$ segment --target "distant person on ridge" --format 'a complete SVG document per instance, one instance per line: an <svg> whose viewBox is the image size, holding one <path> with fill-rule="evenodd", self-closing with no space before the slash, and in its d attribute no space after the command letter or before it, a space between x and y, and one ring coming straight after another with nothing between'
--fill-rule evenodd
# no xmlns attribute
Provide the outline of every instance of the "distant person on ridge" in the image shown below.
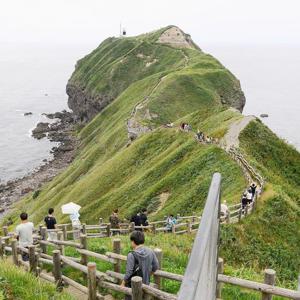
<svg viewBox="0 0 300 300"><path fill-rule="evenodd" d="M252 190L253 189L249 188L246 195L247 201L249 205L251 203L253 198L252 197Z"/></svg>
<svg viewBox="0 0 300 300"><path fill-rule="evenodd" d="M149 285L150 283L150 278L151 274L155 272L159 268L159 264L154 251L144 246L145 238L144 233L140 231L133 231L130 236L131 246L133 251L129 252L127 258L126 271L124 279L121 284L121 286L131 287L131 279L136 276L141 277L144 284ZM125 296L125 300L130 300L133 298L130 296Z"/></svg>
<svg viewBox="0 0 300 300"><path fill-rule="evenodd" d="M20 214L21 224L20 224L16 227L16 231L15 234L19 242L19 246L26 248L28 248L28 246L33 245L33 234L34 226L32 222L28 222L28 214L24 212ZM24 261L28 261L30 256L26 253L22 252L22 260Z"/></svg>
<svg viewBox="0 0 300 300"><path fill-rule="evenodd" d="M148 226L149 224L147 214L147 210L145 207L144 210L143 208L140 216L141 221L141 225L143 226Z"/></svg>
<svg viewBox="0 0 300 300"><path fill-rule="evenodd" d="M44 221L46 225L48 232L48 240L50 241L57 240L57 234L54 230L56 229L56 225L57 223L55 217L53 216L54 210L53 208L49 208L48 212L48 216L45 217Z"/></svg>
<svg viewBox="0 0 300 300"><path fill-rule="evenodd" d="M255 196L256 190L257 187L255 183L252 183L252 185L250 187L252 194L252 200L253 200Z"/></svg>
<svg viewBox="0 0 300 300"><path fill-rule="evenodd" d="M111 229L119 229L120 227L120 220L118 214L118 209L115 209L112 214L109 218L109 222L110 222ZM113 235L121 233L118 231L113 231Z"/></svg>
<svg viewBox="0 0 300 300"><path fill-rule="evenodd" d="M247 193L245 193L247 192L243 193L241 201L242 205L242 209L244 210L248 203L247 197Z"/></svg>
<svg viewBox="0 0 300 300"><path fill-rule="evenodd" d="M141 221L141 217L139 212L137 213L135 213L131 218L130 222L135 224L135 226L140 226L142 225ZM136 229L140 231L143 229Z"/></svg>

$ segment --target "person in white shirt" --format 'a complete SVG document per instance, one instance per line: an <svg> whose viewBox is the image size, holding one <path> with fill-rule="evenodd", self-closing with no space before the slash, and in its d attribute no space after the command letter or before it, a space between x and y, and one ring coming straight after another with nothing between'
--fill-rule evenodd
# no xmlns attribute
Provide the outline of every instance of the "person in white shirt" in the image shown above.
<svg viewBox="0 0 300 300"><path fill-rule="evenodd" d="M21 224L19 224L16 228L16 236L19 242L19 245L25 248L28 248L28 246L33 244L33 233L34 227L33 223L28 221L28 214L24 212L20 214ZM24 261L28 261L29 257L27 253L23 253L22 256L22 260Z"/></svg>
<svg viewBox="0 0 300 300"><path fill-rule="evenodd" d="M77 211L77 213L74 213L70 215L70 219L72 224L73 232L74 230L73 234L73 238L74 240L78 240L80 237L80 235L81 223L79 219L80 215Z"/></svg>
<svg viewBox="0 0 300 300"><path fill-rule="evenodd" d="M220 211L221 217L225 217L225 219L227 219L229 212L229 211L226 200L221 204L221 209Z"/></svg>

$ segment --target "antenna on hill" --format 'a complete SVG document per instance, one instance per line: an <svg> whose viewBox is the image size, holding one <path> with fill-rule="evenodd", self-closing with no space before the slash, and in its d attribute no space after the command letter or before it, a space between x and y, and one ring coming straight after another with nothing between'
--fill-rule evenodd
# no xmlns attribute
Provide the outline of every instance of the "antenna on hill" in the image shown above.
<svg viewBox="0 0 300 300"><path fill-rule="evenodd" d="M120 33L119 31L120 37L126 37L126 30L123 26L122 28L122 24L120 21Z"/></svg>

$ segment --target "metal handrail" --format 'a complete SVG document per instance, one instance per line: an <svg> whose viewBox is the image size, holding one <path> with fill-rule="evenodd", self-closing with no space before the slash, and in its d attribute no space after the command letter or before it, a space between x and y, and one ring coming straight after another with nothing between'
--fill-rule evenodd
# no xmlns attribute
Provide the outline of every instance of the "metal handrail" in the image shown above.
<svg viewBox="0 0 300 300"><path fill-rule="evenodd" d="M178 300L216 300L217 271L218 249L219 237L220 219L219 221L220 203L221 177L220 173L215 173L213 176L205 206L202 216L201 221L194 243L188 264L179 293Z"/></svg>

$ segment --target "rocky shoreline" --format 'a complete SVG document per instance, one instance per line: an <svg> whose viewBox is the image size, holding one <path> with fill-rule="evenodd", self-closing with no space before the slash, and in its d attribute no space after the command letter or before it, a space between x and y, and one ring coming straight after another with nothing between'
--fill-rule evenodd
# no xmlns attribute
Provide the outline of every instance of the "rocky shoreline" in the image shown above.
<svg viewBox="0 0 300 300"><path fill-rule="evenodd" d="M75 118L71 112L63 111L52 114L44 114L49 118L56 121L52 123L38 123L36 127L32 132L32 136L38 139L47 138L53 142L57 142L58 146L53 147L51 151L53 154L53 159L49 160L45 159L43 164L38 168L23 177L11 180L4 184L0 184L0 219L7 215L12 204L16 202L30 192L39 193L40 189L44 183L48 182L61 172L73 161L78 144L77 140L74 133L75 123Z"/></svg>

